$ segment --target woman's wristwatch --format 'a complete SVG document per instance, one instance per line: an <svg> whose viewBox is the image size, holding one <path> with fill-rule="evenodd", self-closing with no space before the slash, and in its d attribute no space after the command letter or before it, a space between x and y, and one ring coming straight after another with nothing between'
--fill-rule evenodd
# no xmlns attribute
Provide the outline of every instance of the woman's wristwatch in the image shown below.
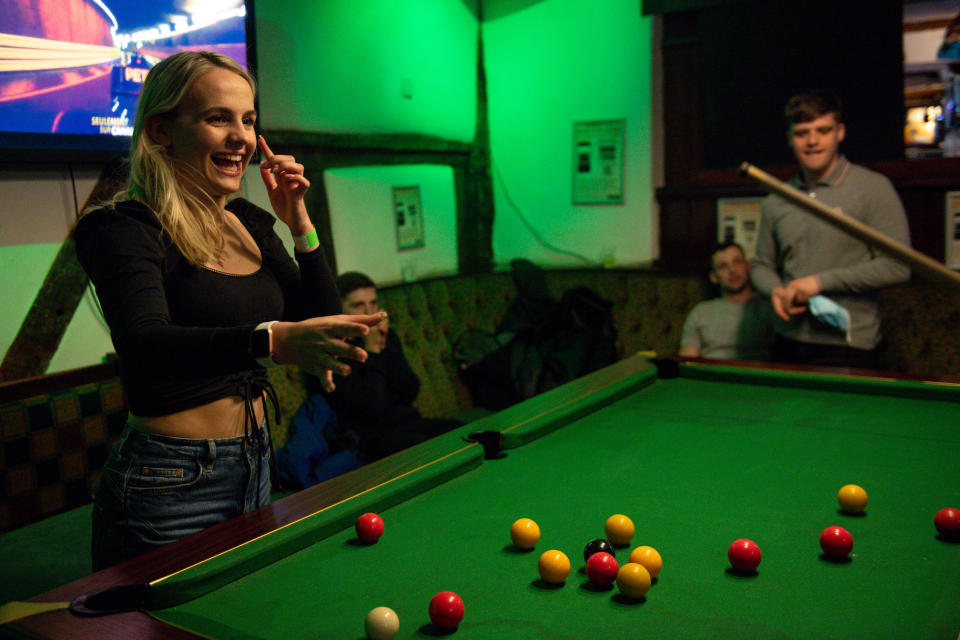
<svg viewBox="0 0 960 640"><path fill-rule="evenodd" d="M262 366L267 367L277 366L278 364L273 358L273 350L272 327L277 321L268 321L259 324L253 331L250 336L249 351L250 355Z"/></svg>

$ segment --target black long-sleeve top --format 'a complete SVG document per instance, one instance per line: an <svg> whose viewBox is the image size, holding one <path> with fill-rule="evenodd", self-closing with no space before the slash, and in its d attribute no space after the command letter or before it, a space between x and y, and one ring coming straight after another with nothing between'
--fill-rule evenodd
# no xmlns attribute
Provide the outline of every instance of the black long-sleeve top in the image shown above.
<svg viewBox="0 0 960 640"><path fill-rule="evenodd" d="M127 201L86 214L77 224L75 238L78 257L95 286L119 358L128 404L133 414L146 417L166 415L198 406L232 395L242 395L251 371L263 370L249 354L250 334L259 323L270 320L296 320L339 313L341 307L334 281L320 248L308 253L297 252L295 263L272 228L277 219L246 200L236 199L227 205L253 237L262 255L262 268L250 275L225 274L191 264L176 247L153 212L141 202Z"/></svg>

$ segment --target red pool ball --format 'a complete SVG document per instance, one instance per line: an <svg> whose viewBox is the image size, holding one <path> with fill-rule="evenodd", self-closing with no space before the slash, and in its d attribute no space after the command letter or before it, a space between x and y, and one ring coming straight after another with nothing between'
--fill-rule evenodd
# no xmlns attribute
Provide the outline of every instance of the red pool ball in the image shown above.
<svg viewBox="0 0 960 640"><path fill-rule="evenodd" d="M828 558L835 559L842 559L848 556L852 549L853 545L853 539L851 534L847 530L842 527L836 526L830 526L823 531L820 537L820 545L824 553Z"/></svg>
<svg viewBox="0 0 960 640"><path fill-rule="evenodd" d="M374 513L365 513L358 518L355 527L356 533L359 539L368 543L376 543L384 532L384 523L380 516Z"/></svg>
<svg viewBox="0 0 960 640"><path fill-rule="evenodd" d="M457 627L463 618L465 611L463 600L455 593L451 591L441 591L432 598L429 605L429 614L431 621L436 627L449 630Z"/></svg>
<svg viewBox="0 0 960 640"><path fill-rule="evenodd" d="M593 585L604 587L611 585L615 580L618 574L619 566L613 555L605 552L599 552L590 556L586 564L586 572L589 580Z"/></svg>
<svg viewBox="0 0 960 640"><path fill-rule="evenodd" d="M758 545L750 539L738 539L733 542L728 549L728 558L730 563L734 570L746 573L755 571L761 560L761 551Z"/></svg>
<svg viewBox="0 0 960 640"><path fill-rule="evenodd" d="M954 508L946 507L938 511L935 517L934 522L936 529L944 538L953 539L960 538L960 510Z"/></svg>

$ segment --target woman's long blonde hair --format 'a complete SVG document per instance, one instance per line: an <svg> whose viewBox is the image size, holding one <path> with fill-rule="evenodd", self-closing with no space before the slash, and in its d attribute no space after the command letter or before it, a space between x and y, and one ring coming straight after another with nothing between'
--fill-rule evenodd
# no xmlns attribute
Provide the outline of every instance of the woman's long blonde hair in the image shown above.
<svg viewBox="0 0 960 640"><path fill-rule="evenodd" d="M223 214L212 197L197 186L200 172L184 163L174 163L163 146L152 140L147 131L146 123L150 117L171 116L195 81L216 68L228 69L242 77L256 94L256 84L251 75L232 59L222 54L205 51L188 51L170 55L151 69L141 91L134 123L129 159L130 171L126 190L116 195L114 200L134 199L142 202L151 208L178 248L190 262L198 265L217 261L221 255L224 244L221 232Z"/></svg>

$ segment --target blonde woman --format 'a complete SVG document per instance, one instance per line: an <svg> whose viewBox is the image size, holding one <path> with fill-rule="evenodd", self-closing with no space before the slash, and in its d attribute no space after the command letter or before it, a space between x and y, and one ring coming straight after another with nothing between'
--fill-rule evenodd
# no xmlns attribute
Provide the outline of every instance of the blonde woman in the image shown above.
<svg viewBox="0 0 960 640"><path fill-rule="evenodd" d="M264 139L255 137L254 79L230 58L211 52L183 52L164 59L148 75L138 105L130 154L130 176L127 188L107 206L82 216L75 233L78 257L96 287L120 362L130 418L110 455L94 495L92 551L96 571L268 503L270 492L270 444L265 396L272 395L264 366L292 363L318 376L329 391L333 375L350 373L342 358L364 361L367 353L345 340L369 332L386 314L340 316L339 297L303 201L310 184L294 157L273 154ZM294 237L296 262L291 258L273 229L275 217L242 199L226 200L240 188L242 176L258 145L263 154L260 170L274 213Z"/></svg>

